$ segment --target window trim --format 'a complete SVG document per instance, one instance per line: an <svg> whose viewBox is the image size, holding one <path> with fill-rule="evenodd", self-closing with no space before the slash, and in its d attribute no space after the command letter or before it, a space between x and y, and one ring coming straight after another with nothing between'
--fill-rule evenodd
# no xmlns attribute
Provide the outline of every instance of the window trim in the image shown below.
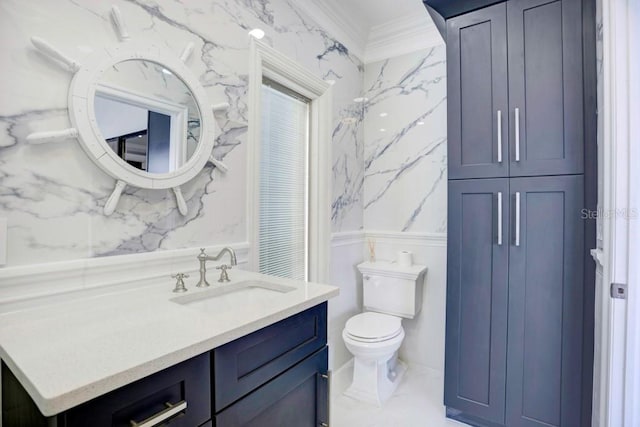
<svg viewBox="0 0 640 427"><path fill-rule="evenodd" d="M328 281L329 248L331 231L330 224L330 193L332 101L332 86L314 75L302 66L259 40L251 37L250 45L248 106L247 193L247 233L250 246L249 267L253 272L258 270L259 191L259 177L261 122L261 89L264 76L310 99L309 165L308 242L308 277L311 282L324 282Z"/></svg>

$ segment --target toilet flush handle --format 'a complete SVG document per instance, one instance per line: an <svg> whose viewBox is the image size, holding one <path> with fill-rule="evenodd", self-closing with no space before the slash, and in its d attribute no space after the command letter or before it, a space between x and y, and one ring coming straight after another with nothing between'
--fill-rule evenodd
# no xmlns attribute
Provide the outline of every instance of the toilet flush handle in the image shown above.
<svg viewBox="0 0 640 427"><path fill-rule="evenodd" d="M368 275L364 275L364 280L370 280L371 277Z"/></svg>

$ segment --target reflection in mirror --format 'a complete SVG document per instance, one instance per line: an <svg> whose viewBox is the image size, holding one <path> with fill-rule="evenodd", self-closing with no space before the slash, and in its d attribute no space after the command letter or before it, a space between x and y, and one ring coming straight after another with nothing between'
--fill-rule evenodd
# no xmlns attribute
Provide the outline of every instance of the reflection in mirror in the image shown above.
<svg viewBox="0 0 640 427"><path fill-rule="evenodd" d="M94 106L98 125L106 143L120 158L134 168L153 174L162 174L175 171L188 161L195 151L200 138L200 127L201 117L193 95L183 81L171 71L159 64L149 61L135 59L118 63L103 73L96 87L95 101Z"/></svg>

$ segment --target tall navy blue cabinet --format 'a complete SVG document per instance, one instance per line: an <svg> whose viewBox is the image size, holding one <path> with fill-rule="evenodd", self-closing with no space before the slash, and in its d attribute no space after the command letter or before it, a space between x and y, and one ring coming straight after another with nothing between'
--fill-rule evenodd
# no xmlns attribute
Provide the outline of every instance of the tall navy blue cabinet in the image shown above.
<svg viewBox="0 0 640 427"><path fill-rule="evenodd" d="M583 220L590 180L585 181L585 168L591 146L585 142L585 94L583 44L583 14L592 13L585 0L511 0L503 2L484 2L486 7L446 18L448 97L448 151L449 159L447 295L445 378L445 403L449 417L477 426L541 427L545 426L574 427L590 425L591 384L586 375L592 357L584 340L590 333L585 313L585 291L591 285L585 281L585 235L591 226ZM471 9L480 2L457 0L446 3L428 0L435 7L453 14L465 4Z"/></svg>

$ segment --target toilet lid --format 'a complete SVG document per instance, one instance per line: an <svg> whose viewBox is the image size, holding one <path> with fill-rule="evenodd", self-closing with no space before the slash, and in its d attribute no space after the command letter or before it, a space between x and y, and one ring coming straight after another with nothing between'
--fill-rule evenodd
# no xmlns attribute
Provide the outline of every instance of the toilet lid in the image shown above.
<svg viewBox="0 0 640 427"><path fill-rule="evenodd" d="M387 338L392 338L399 334L402 327L400 318L395 316L380 313L370 312L365 312L352 317L346 322L345 329L348 334L356 339L367 340L383 340Z"/></svg>

